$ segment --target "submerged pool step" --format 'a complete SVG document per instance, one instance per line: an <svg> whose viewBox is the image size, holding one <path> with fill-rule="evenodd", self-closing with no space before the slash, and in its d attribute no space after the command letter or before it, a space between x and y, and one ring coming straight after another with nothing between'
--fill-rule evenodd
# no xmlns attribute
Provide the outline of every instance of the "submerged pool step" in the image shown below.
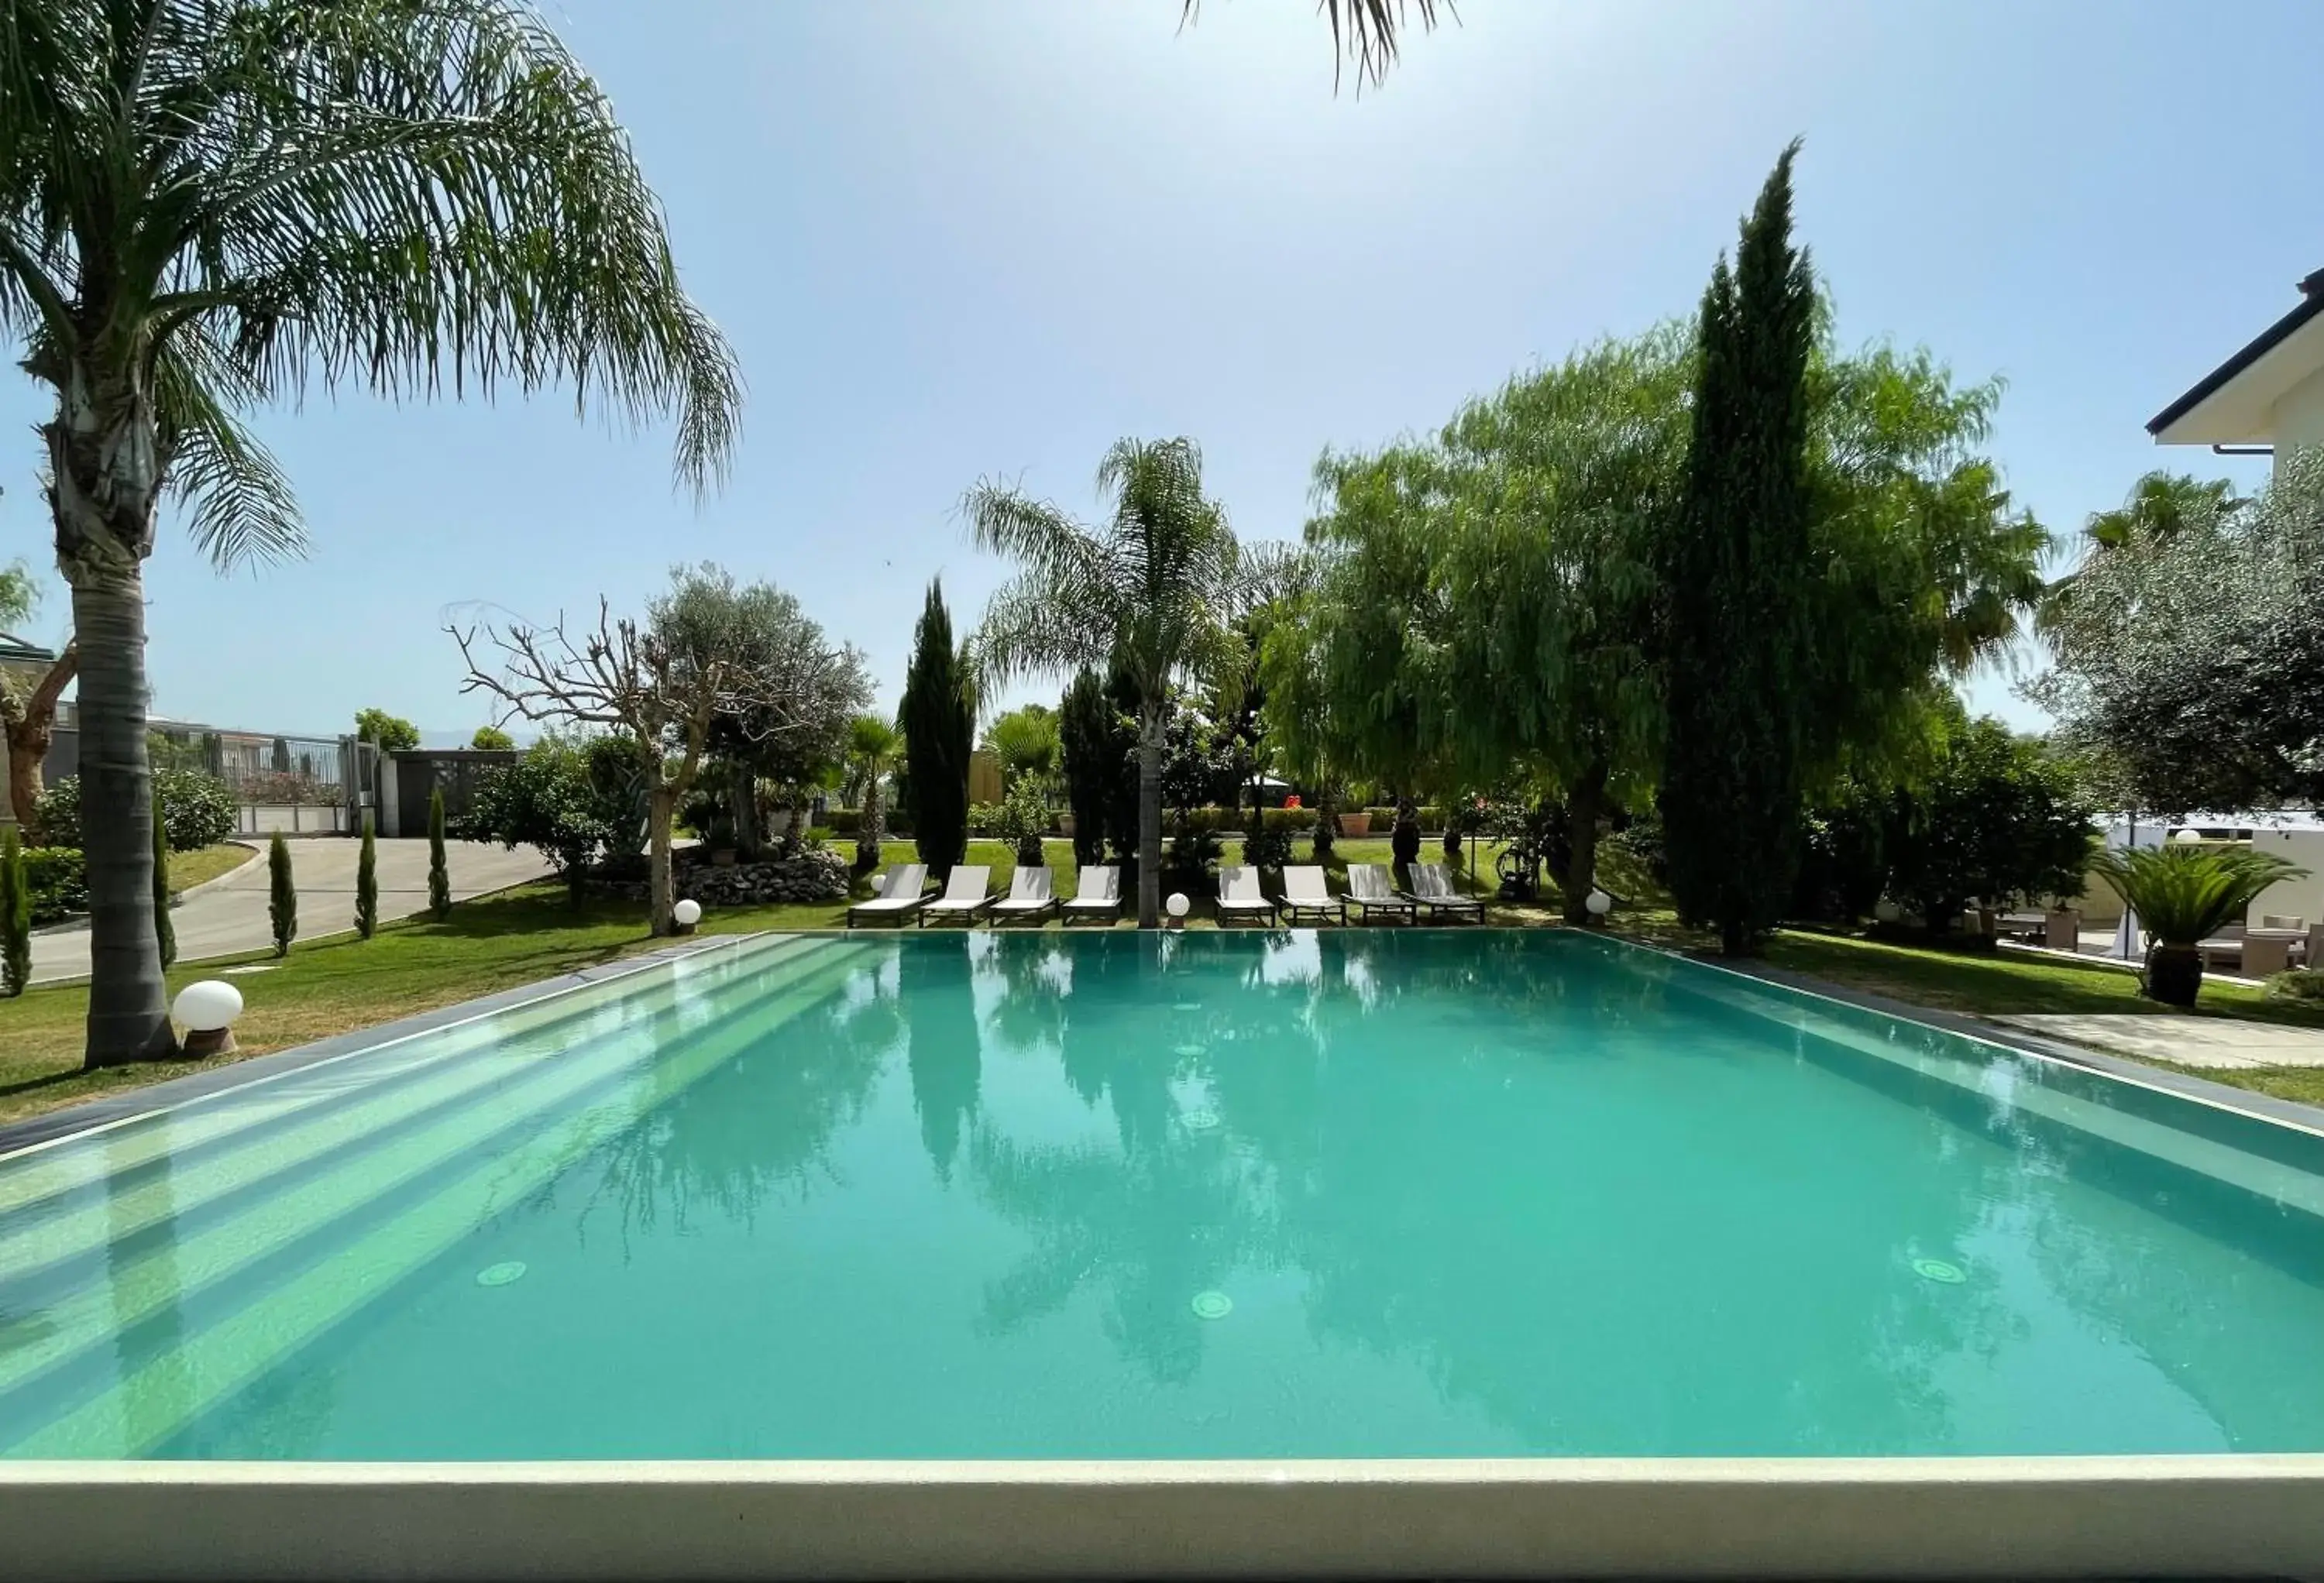
<svg viewBox="0 0 2324 1583"><path fill-rule="evenodd" d="M0 1396L156 1313L305 1238L502 1135L537 1134L541 1117L630 1071L677 1061L635 1027L628 1039L615 1039L576 1058L540 1063L531 1080L489 1109L455 1111L420 1131L392 1140L383 1151L357 1154L290 1192L260 1200L246 1211L171 1245L149 1250L107 1270L102 1279L35 1311L40 1328L10 1344L0 1331ZM807 984L819 999L855 963L858 953L839 942L822 942L724 983L702 999L702 1030L685 1034L678 1055L764 1032L770 993L781 1004ZM0 1307L16 1306L5 1302L13 1279L0 1282ZM647 1100L656 1103L663 1092L659 1072ZM724 1005L726 990L739 997L733 1006Z"/></svg>
<svg viewBox="0 0 2324 1583"><path fill-rule="evenodd" d="M436 1109L473 1100L483 1091L508 1087L610 1038L636 1035L639 1024L665 1019L677 1011L684 980L626 987L642 1004L596 1001L497 1041L488 1026L466 1030L448 1053L429 1053L414 1065L351 1077L355 1091L340 1085L301 1099L294 1111L269 1109L262 1118L244 1118L233 1131L211 1139L191 1162L151 1173L124 1189L116 1184L129 1171L10 1211L0 1209L0 1275L14 1277L134 1235L168 1219L187 1216L223 1198L243 1192L341 1151L375 1146L398 1127L421 1120ZM751 980L808 945L791 940L786 951L753 955L749 963ZM737 979L690 989L715 997ZM92 1142L100 1163L108 1157L106 1143ZM488 1059L473 1059L487 1045L493 1046Z"/></svg>
<svg viewBox="0 0 2324 1583"><path fill-rule="evenodd" d="M832 941L783 990L757 1000L752 1017L729 1022L672 1052L657 1066L650 1091L611 1094L525 1137L370 1231L142 1366L117 1387L89 1399L7 1448L10 1456L33 1458L134 1457L147 1454L217 1403L472 1234L486 1219L542 1186L714 1071L770 1030L825 1000L877 945Z"/></svg>
<svg viewBox="0 0 2324 1583"><path fill-rule="evenodd" d="M411 1035L382 1046L116 1125L97 1135L40 1146L13 1159L0 1159L0 1220L57 1198L106 1187L109 1182L167 1157L189 1157L215 1148L236 1146L249 1136L269 1137L284 1119L344 1100L347 1082L364 1083L446 1065L486 1046L554 1040L567 1026L594 1019L652 982L669 995L686 984L754 971L773 957L811 943L797 935L751 943L732 951L681 959L459 1024Z"/></svg>

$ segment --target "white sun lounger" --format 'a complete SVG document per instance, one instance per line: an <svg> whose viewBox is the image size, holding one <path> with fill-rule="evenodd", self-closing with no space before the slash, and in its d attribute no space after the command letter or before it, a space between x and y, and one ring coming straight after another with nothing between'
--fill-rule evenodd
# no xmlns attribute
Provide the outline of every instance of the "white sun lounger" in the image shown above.
<svg viewBox="0 0 2324 1583"><path fill-rule="evenodd" d="M932 917L958 918L973 924L993 902L989 885L990 867L985 865L957 865L951 871L944 895L927 903L919 912L918 920L923 928Z"/></svg>
<svg viewBox="0 0 2324 1583"><path fill-rule="evenodd" d="M1119 866L1111 865L1084 865L1079 870L1075 895L1063 905L1063 918L1069 922L1075 918L1098 918L1111 923L1118 918L1122 903Z"/></svg>
<svg viewBox="0 0 2324 1583"><path fill-rule="evenodd" d="M1052 871L1047 866L1019 867L1013 870L1009 895L992 905L991 920L996 924L1005 918L1040 920L1059 907L1054 893Z"/></svg>
<svg viewBox="0 0 2324 1583"><path fill-rule="evenodd" d="M891 867L881 879L873 897L848 907L844 925L851 929L861 920L892 917L900 925L903 919L917 912L924 904L923 893L927 876L926 864L901 864Z"/></svg>
<svg viewBox="0 0 2324 1583"><path fill-rule="evenodd" d="M1388 871L1382 864L1357 863L1349 865L1349 903L1358 907L1360 918L1367 923L1375 912L1416 923L1419 904L1412 897L1396 893Z"/></svg>
<svg viewBox="0 0 2324 1583"><path fill-rule="evenodd" d="M1331 894L1322 866L1288 866L1282 870L1285 895L1277 906L1278 911L1293 925L1312 917L1318 921L1335 921L1344 925L1346 919L1345 900Z"/></svg>
<svg viewBox="0 0 2324 1583"><path fill-rule="evenodd" d="M1484 905L1480 899L1461 895L1454 889L1446 869L1441 864L1414 862L1410 867L1412 884L1409 898L1433 916L1441 913L1458 917L1471 917L1480 924L1483 920Z"/></svg>
<svg viewBox="0 0 2324 1583"><path fill-rule="evenodd" d="M1218 878L1218 921L1222 925L1235 918L1255 918L1264 922L1274 922L1277 908L1274 903L1264 897L1260 889L1259 871L1255 867L1222 865Z"/></svg>

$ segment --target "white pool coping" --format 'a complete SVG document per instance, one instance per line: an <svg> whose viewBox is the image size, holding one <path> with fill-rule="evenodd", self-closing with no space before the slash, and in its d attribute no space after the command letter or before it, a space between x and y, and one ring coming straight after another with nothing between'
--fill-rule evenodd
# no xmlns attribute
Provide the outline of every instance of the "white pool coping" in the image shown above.
<svg viewBox="0 0 2324 1583"><path fill-rule="evenodd" d="M390 1579L807 1579L1048 1578L1829 1578L2295 1577L2324 1575L2324 1454L2119 1458L1054 1462L49 1463L0 1464L0 1577L58 1580Z"/></svg>

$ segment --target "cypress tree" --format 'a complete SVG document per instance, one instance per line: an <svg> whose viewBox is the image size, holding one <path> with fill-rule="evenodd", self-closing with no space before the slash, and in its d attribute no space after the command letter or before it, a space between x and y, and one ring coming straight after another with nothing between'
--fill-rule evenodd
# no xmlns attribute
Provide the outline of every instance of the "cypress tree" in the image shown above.
<svg viewBox="0 0 2324 1583"><path fill-rule="evenodd" d="M378 923L378 891L374 828L372 814L367 810L364 813L356 882L356 905L355 925L360 937L368 941L375 934Z"/></svg>
<svg viewBox="0 0 2324 1583"><path fill-rule="evenodd" d="M30 879L17 828L13 823L0 832L0 992L11 997L21 995L28 986L31 969L32 907Z"/></svg>
<svg viewBox="0 0 2324 1583"><path fill-rule="evenodd" d="M429 892L430 915L438 923L447 919L453 905L446 845L446 813L441 786L431 788L429 815L428 837L429 845Z"/></svg>
<svg viewBox="0 0 2324 1583"><path fill-rule="evenodd" d="M297 902L290 848L282 834L278 830L272 838L268 853L270 889L269 913L277 957L285 957L297 934Z"/></svg>
<svg viewBox="0 0 2324 1583"><path fill-rule="evenodd" d="M165 970L175 963L177 950L171 914L171 892L169 869L169 848L161 796L157 790L152 800L152 833L153 863L152 895L155 930L161 962Z"/></svg>
<svg viewBox="0 0 2324 1583"><path fill-rule="evenodd" d="M906 788L918 855L940 880L964 857L967 835L968 776L973 733L973 704L966 669L955 647L939 580L931 583L918 625L899 712L910 775Z"/></svg>
<svg viewBox="0 0 2324 1583"><path fill-rule="evenodd" d="M1741 232L1732 272L1722 257L1703 298L1686 489L1666 547L1668 726L1660 794L1673 892L1683 921L1718 931L1728 955L1748 952L1777 920L1795 874L1800 843L1803 741L1813 699L1806 592L1812 567L1809 534L1807 371L1813 332L1814 290L1809 259L1791 244L1794 144L1784 152Z"/></svg>

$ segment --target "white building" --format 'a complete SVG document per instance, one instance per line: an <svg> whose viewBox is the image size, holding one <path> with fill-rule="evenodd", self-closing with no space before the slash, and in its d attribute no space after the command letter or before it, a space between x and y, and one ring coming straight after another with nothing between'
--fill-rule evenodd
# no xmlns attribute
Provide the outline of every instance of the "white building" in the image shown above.
<svg viewBox="0 0 2324 1583"><path fill-rule="evenodd" d="M2301 302L2153 419L2146 427L2159 444L2271 449L2278 458L2301 446L2324 445L2324 270L2301 281Z"/></svg>

